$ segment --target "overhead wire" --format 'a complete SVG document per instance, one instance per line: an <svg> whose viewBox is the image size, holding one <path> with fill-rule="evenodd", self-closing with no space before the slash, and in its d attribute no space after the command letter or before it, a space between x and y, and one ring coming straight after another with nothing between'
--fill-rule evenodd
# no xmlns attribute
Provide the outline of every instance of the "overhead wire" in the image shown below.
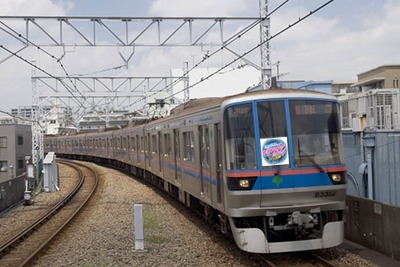
<svg viewBox="0 0 400 267"><path fill-rule="evenodd" d="M285 32L314 14L333 2L335 0L329 0L315 9L311 11L306 15L298 18L298 20L279 31L266 40L263 41L241 55L236 57L236 58L205 77L203 77L198 81L181 90L176 92L165 98L168 99L181 93L207 80L213 76L219 73L234 63L240 60L255 50L260 48L260 46L273 39ZM224 49L228 44L223 44L220 48L209 55L206 54L201 61L196 64L179 78L163 88L148 96L152 96L162 91L167 90L181 81L186 78L186 74L187 75L201 64L206 60L213 56ZM279 9L289 1L285 1L270 13L251 24L251 25L242 31L246 33L250 30L249 27L253 28L268 17L273 13ZM235 38L232 38L232 42L229 42L229 44L236 40L241 37L241 34L236 34ZM136 104L145 99L143 96L142 98L131 104L132 105Z"/></svg>
<svg viewBox="0 0 400 267"><path fill-rule="evenodd" d="M201 60L193 66L180 77L164 87L147 96L152 96L162 91L168 90L178 83L185 79L188 74L215 55L227 48L232 43L240 38L251 30L286 4L290 0L286 0L276 7L273 11L268 13L266 16L254 21L248 26L240 31L230 38L218 49L209 54L205 54ZM257 49L262 45L283 33L312 15L335 0L330 0L301 18L280 31L266 40L260 43L236 58L210 74L196 82L164 99L170 98L187 90L207 80L213 76ZM56 77L50 73L30 62L18 54L6 48L2 44L0 47L20 59L49 76L59 81L83 108L85 108L83 103L79 101L78 97L74 94L67 84L60 78ZM6 27L11 31L18 36L18 38L11 33L6 31L4 28L0 27L4 31L8 33L17 39L22 38L30 44L36 47L55 60L56 57L32 42L0 21L0 23ZM57 60L69 80L75 89L85 101L87 101L86 97L82 94L73 82L61 61L62 60ZM129 106L135 105L146 98L144 96L131 104Z"/></svg>
<svg viewBox="0 0 400 267"><path fill-rule="evenodd" d="M291 0L286 0L283 2L270 12L264 17L261 17L253 22L230 38L228 38L220 48L214 51L210 54L206 53L201 60L192 66L189 70L182 74L182 76L178 78L169 84L162 88L147 96L153 96L158 93L162 91L166 91L170 89L175 85L185 79L187 75L197 68L206 61L221 51L226 48L235 41L241 38L245 34L260 24L260 22L264 20L273 14L289 2ZM137 104L141 101L147 99L144 95L143 97L136 101L130 104L130 106ZM176 93L170 96L173 96L180 93L186 89L184 89ZM171 98L169 97L164 99ZM190 86L190 88L194 86Z"/></svg>
<svg viewBox="0 0 400 267"><path fill-rule="evenodd" d="M0 29L7 33L13 37L18 40L23 39L26 43L23 44L29 44L35 47L56 61L60 66L69 80L73 87L80 95L83 98L84 102L87 101L86 97L80 91L73 82L64 66L61 61L61 59L58 59L53 55L49 52L43 49L10 27L6 24L0 20L0 24L5 27L0 27ZM5 48L4 45L0 45L0 47L12 55L17 57L30 65L36 69L37 69L44 73L50 77L58 80L75 99L82 108L84 105L77 97L72 91L72 89L60 78L58 78L43 69L32 63L28 60L17 54L19 52L14 52L9 49Z"/></svg>

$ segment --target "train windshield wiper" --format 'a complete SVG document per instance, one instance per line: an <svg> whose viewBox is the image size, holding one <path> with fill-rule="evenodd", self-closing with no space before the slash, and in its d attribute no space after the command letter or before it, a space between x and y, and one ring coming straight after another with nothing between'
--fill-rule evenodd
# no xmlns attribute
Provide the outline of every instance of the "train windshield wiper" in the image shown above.
<svg viewBox="0 0 400 267"><path fill-rule="evenodd" d="M325 171L314 159L311 155L302 154L302 157L304 157L308 159L315 167L319 169L321 173L324 173Z"/></svg>

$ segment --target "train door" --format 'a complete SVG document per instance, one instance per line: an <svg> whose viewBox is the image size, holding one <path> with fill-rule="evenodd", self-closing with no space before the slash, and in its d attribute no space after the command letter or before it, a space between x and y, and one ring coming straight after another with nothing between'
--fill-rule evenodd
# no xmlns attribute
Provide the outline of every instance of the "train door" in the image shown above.
<svg viewBox="0 0 400 267"><path fill-rule="evenodd" d="M136 161L138 164L139 166L140 164L140 154L142 150L142 146L140 138L143 138L138 136L140 135L136 135Z"/></svg>
<svg viewBox="0 0 400 267"><path fill-rule="evenodd" d="M163 152L162 143L162 136L161 132L158 132L158 138L157 142L158 148L157 153L158 151L158 161L159 163L158 164L160 174L162 171L162 158L163 160L162 156Z"/></svg>
<svg viewBox="0 0 400 267"><path fill-rule="evenodd" d="M174 155L173 154L174 161L175 171L174 169L175 174L174 175L176 183L176 184L180 185L181 183L182 174L180 170L180 164L181 160L180 151L180 140L179 131L176 129L174 129L173 132L174 147L173 151Z"/></svg>
<svg viewBox="0 0 400 267"><path fill-rule="evenodd" d="M216 183L217 193L217 202L220 203L222 202L222 186L223 182L222 175L222 167L221 140L221 133L220 124L215 124L214 128L214 132L216 161L216 171L217 179Z"/></svg>
<svg viewBox="0 0 400 267"><path fill-rule="evenodd" d="M147 159L147 163L146 165L148 170L151 170L152 164L151 166L152 160L152 155L151 140L151 136L149 132L147 135L147 140L146 140L147 142L146 146L147 148L145 152L145 158Z"/></svg>
<svg viewBox="0 0 400 267"><path fill-rule="evenodd" d="M204 126L199 126L199 136L200 158L200 168L201 188L201 192L204 197L209 200L211 200L211 179L210 156L210 146L209 129L208 125L202 125Z"/></svg>

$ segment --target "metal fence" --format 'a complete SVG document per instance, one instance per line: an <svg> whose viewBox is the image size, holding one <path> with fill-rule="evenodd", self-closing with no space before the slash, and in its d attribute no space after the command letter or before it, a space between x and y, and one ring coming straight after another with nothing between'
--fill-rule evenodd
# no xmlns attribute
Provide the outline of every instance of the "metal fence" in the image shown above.
<svg viewBox="0 0 400 267"><path fill-rule="evenodd" d="M25 177L19 177L0 183L0 212L1 212L7 209L7 208L24 199L25 183Z"/></svg>
<svg viewBox="0 0 400 267"><path fill-rule="evenodd" d="M352 132L343 134L343 142L344 146L345 162L348 172L348 195L364 197L384 203L396 206L400 206L400 131L366 131L364 132Z"/></svg>

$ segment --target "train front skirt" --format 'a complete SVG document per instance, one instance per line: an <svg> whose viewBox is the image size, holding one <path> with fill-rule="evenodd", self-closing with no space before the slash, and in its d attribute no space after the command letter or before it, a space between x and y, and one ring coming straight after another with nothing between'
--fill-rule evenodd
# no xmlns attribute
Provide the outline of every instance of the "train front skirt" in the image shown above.
<svg viewBox="0 0 400 267"><path fill-rule="evenodd" d="M229 217L229 220L235 242L239 248L245 251L253 253L275 253L295 251L301 251L328 248L337 246L343 243L344 237L344 222L342 221L330 222L325 225L322 234L322 238L304 240L288 241L269 243L261 229L255 228L236 228L232 218Z"/></svg>

